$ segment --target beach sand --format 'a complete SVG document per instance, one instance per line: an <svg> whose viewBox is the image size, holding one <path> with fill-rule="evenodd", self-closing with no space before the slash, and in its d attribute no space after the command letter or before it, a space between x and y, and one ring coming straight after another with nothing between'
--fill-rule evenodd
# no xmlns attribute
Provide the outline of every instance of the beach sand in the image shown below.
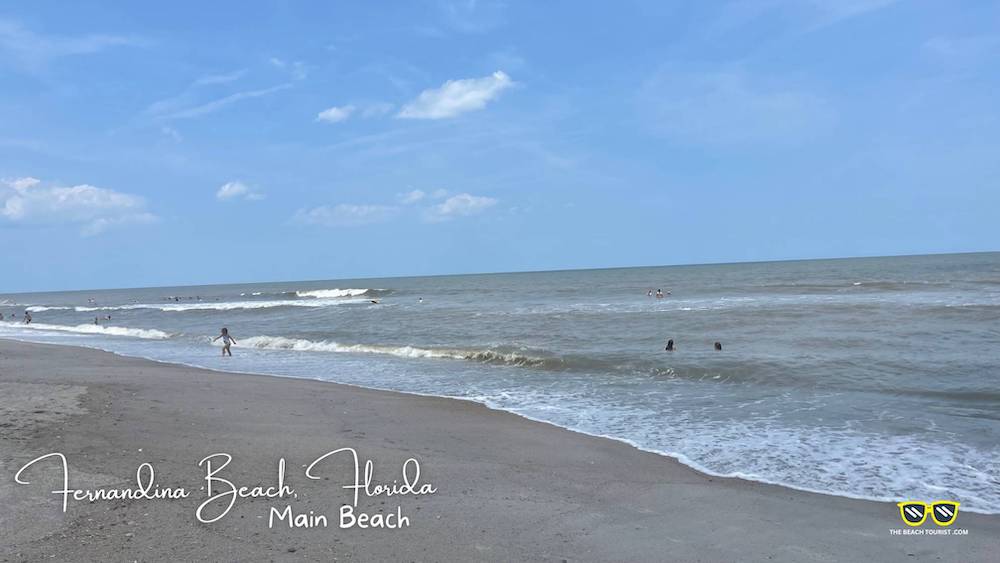
<svg viewBox="0 0 1000 563"><path fill-rule="evenodd" d="M930 561L995 561L1000 542L1000 517L961 512L952 529L968 529L968 535L902 536L890 532L904 527L895 504L846 499L740 480L706 476L670 459L616 441L583 435L464 401L371 390L323 382L216 372L122 357L96 350L0 341L0 561L304 561ZM342 486L354 479L343 461L322 468L329 480L305 480L303 466L328 451L347 446L374 461L376 482L398 481L402 464L410 456L420 461L420 481L437 487L434 495L362 498L357 509L370 513L403 511L411 525L401 529L338 529L338 507L351 499ZM299 499L240 499L226 517L212 524L198 523L194 512L204 497L199 459L220 451L234 456L224 476L240 485L275 484L279 457L287 458L287 483L299 493ZM193 490L188 499L75 502L63 514L61 496L50 493L61 485L61 469L50 459L26 471L30 485L15 485L14 473L33 458L58 451L69 458L70 488L135 487L136 468L145 461L155 465L157 485ZM312 510L329 518L328 528L290 529L282 522L268 529L269 508L289 504L296 513ZM922 529L938 529L929 519Z"/></svg>

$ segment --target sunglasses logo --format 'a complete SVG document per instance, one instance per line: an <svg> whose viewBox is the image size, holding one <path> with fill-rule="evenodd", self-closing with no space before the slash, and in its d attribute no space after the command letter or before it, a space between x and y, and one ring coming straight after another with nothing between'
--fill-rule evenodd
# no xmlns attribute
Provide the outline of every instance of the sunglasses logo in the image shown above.
<svg viewBox="0 0 1000 563"><path fill-rule="evenodd" d="M909 526L921 526L925 521L929 512L934 522L939 526L949 526L954 523L957 518L960 503L955 501L938 501L930 504L918 501L907 501L898 503L902 520Z"/></svg>

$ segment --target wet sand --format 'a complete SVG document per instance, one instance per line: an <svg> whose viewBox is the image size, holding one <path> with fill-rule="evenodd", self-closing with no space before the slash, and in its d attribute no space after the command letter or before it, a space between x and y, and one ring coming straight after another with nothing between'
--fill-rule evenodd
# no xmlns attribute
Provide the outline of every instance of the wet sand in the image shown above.
<svg viewBox="0 0 1000 563"><path fill-rule="evenodd" d="M0 561L536 561L994 561L1000 545L1000 517L961 512L951 531L968 530L968 535L892 535L891 530L905 529L895 504L847 499L740 480L709 477L670 459L611 440L587 436L462 401L371 390L316 381L221 373L118 356L94 350L0 340ZM318 481L305 478L305 466L328 451L350 446L374 463L374 482L401 482L401 467L411 456L420 462L420 482L435 486L434 495L361 496L355 514L403 514L410 524L400 529L340 529L339 506L351 502L352 467L341 454L317 465ZM241 499L216 523L200 523L194 514L206 496L201 458L220 451L234 456L220 476L247 487L276 485L278 459L286 458L286 481L299 498ZM21 476L31 485L15 484L14 475L25 463L50 452L64 453L68 461L70 489L136 488L136 467L149 461L159 487L186 487L191 496L173 500L70 501L62 512L62 469L53 458L36 463ZM288 505L295 514L326 515L329 526L291 529L283 519L267 527L272 506L282 511ZM921 530L940 529L928 520Z"/></svg>

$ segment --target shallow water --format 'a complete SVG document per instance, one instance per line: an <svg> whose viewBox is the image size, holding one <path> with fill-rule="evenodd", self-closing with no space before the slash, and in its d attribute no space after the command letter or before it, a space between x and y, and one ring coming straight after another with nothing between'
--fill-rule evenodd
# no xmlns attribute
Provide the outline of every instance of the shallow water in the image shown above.
<svg viewBox="0 0 1000 563"><path fill-rule="evenodd" d="M277 283L0 295L0 313L32 311L35 323L0 322L0 336L97 347L125 354L220 369L322 379L379 388L467 398L573 429L628 441L642 448L670 455L702 470L848 496L879 499L961 500L963 509L1000 513L1000 253L433 277ZM226 325L237 340L232 359L222 359L209 342ZM660 300L646 294L659 288L671 293ZM675 339L677 351L663 351L667 338Z"/></svg>

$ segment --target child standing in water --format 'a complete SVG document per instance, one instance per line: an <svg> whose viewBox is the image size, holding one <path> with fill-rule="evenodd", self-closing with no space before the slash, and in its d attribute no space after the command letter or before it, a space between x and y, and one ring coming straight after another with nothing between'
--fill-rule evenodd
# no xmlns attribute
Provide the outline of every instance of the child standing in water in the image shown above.
<svg viewBox="0 0 1000 563"><path fill-rule="evenodd" d="M221 330L221 334L213 339L213 343L221 338L223 341L222 356L228 356L233 357L230 349L231 345L236 343L235 339L228 333L228 329L224 327Z"/></svg>

